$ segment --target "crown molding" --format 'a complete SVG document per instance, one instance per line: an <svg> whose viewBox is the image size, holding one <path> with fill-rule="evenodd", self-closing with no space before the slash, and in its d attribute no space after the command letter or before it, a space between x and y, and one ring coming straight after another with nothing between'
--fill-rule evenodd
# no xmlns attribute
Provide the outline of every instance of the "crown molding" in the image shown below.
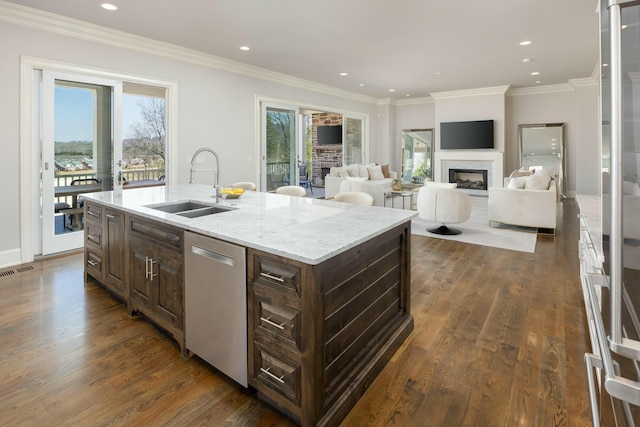
<svg viewBox="0 0 640 427"><path fill-rule="evenodd" d="M399 106L414 105L431 104L435 103L435 99L434 98L430 96L425 96L427 97L413 98L405 99L401 99L397 101L397 105Z"/></svg>
<svg viewBox="0 0 640 427"><path fill-rule="evenodd" d="M570 83L566 83L564 84L550 85L530 87L513 88L509 91L508 96L521 96L528 95L545 94L567 92L573 91L576 89Z"/></svg>
<svg viewBox="0 0 640 427"><path fill-rule="evenodd" d="M192 64L226 71L276 83L364 103L377 104L380 100L375 97L364 95L261 68L198 51L108 28L44 11L0 0L0 21L28 27L61 35L125 49L132 50Z"/></svg>
<svg viewBox="0 0 640 427"><path fill-rule="evenodd" d="M455 91L432 93L430 94L433 99L438 100L454 98L467 97L477 96L494 95L504 95L509 89L510 85L505 85L503 86L499 86L483 88Z"/></svg>

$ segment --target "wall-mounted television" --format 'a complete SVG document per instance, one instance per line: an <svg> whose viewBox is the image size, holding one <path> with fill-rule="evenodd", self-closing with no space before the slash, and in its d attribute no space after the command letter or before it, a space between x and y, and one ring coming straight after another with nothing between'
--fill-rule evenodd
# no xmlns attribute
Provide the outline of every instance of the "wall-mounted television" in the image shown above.
<svg viewBox="0 0 640 427"><path fill-rule="evenodd" d="M480 121L446 122L440 122L440 148L444 150L462 149L466 150L473 149L494 149L494 120L482 120Z"/></svg>
<svg viewBox="0 0 640 427"><path fill-rule="evenodd" d="M317 145L338 145L342 144L342 125L321 125L317 127Z"/></svg>

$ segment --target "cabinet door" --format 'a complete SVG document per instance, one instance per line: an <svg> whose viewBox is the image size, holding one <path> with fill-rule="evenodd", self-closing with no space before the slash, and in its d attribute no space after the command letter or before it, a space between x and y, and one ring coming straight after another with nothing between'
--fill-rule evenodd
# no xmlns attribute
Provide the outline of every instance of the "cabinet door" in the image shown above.
<svg viewBox="0 0 640 427"><path fill-rule="evenodd" d="M175 256L165 255L157 259L157 263L153 267L153 273L158 275L153 278L152 291L154 296L153 301L155 314L161 319L176 327L181 329L183 326L183 306L184 302L183 291L183 265L177 254Z"/></svg>
<svg viewBox="0 0 640 427"><path fill-rule="evenodd" d="M131 272L130 283L130 299L136 303L146 307L152 308L152 289L151 285L153 282L149 280L149 269L153 254L153 250L138 242L130 242L129 256ZM154 265L154 270L158 267Z"/></svg>
<svg viewBox="0 0 640 427"><path fill-rule="evenodd" d="M105 250L106 262L105 270L107 283L112 287L115 292L125 298L125 222L124 213L108 209L105 209L105 215L106 219L105 224L107 244Z"/></svg>

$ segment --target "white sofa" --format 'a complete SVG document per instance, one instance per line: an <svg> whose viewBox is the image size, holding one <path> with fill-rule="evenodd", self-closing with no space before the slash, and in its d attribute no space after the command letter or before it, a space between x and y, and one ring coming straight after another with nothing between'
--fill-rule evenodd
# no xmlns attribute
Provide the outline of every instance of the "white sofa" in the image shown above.
<svg viewBox="0 0 640 427"><path fill-rule="evenodd" d="M519 226L548 229L554 234L557 223L557 209L558 199L557 184L555 178L549 177L548 187L543 189L525 188L508 188L520 186L513 183L508 184L513 180L523 181L522 177L512 176L505 180L505 188L493 187L489 188L488 210L490 226L493 222Z"/></svg>
<svg viewBox="0 0 640 427"><path fill-rule="evenodd" d="M363 182L378 186L385 191L389 191L391 187L392 182L397 176L396 172L388 171L388 177L372 175L371 171L378 171L383 172L386 165L377 165L373 164L365 165L355 164L351 165L331 168L330 173L325 176L325 198L328 199L332 198L341 191L341 184L346 181L359 182ZM354 191L361 191L359 190L351 190Z"/></svg>

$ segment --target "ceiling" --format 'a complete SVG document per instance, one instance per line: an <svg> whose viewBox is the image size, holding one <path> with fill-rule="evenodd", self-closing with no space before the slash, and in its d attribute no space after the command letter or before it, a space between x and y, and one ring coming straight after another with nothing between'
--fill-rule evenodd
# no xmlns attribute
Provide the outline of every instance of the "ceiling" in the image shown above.
<svg viewBox="0 0 640 427"><path fill-rule="evenodd" d="M598 58L598 19L595 0L458 0L454 2L438 0L332 0L312 1L290 0L201 0L179 1L161 0L13 0L14 3L192 49L315 82L374 97L402 99L427 96L432 93L509 85L516 87L563 84L570 80L592 77ZM110 13L99 6L103 1L109 1L119 9ZM532 41L527 47L519 44L524 40ZM239 46L249 46L251 50L241 51Z"/></svg>

